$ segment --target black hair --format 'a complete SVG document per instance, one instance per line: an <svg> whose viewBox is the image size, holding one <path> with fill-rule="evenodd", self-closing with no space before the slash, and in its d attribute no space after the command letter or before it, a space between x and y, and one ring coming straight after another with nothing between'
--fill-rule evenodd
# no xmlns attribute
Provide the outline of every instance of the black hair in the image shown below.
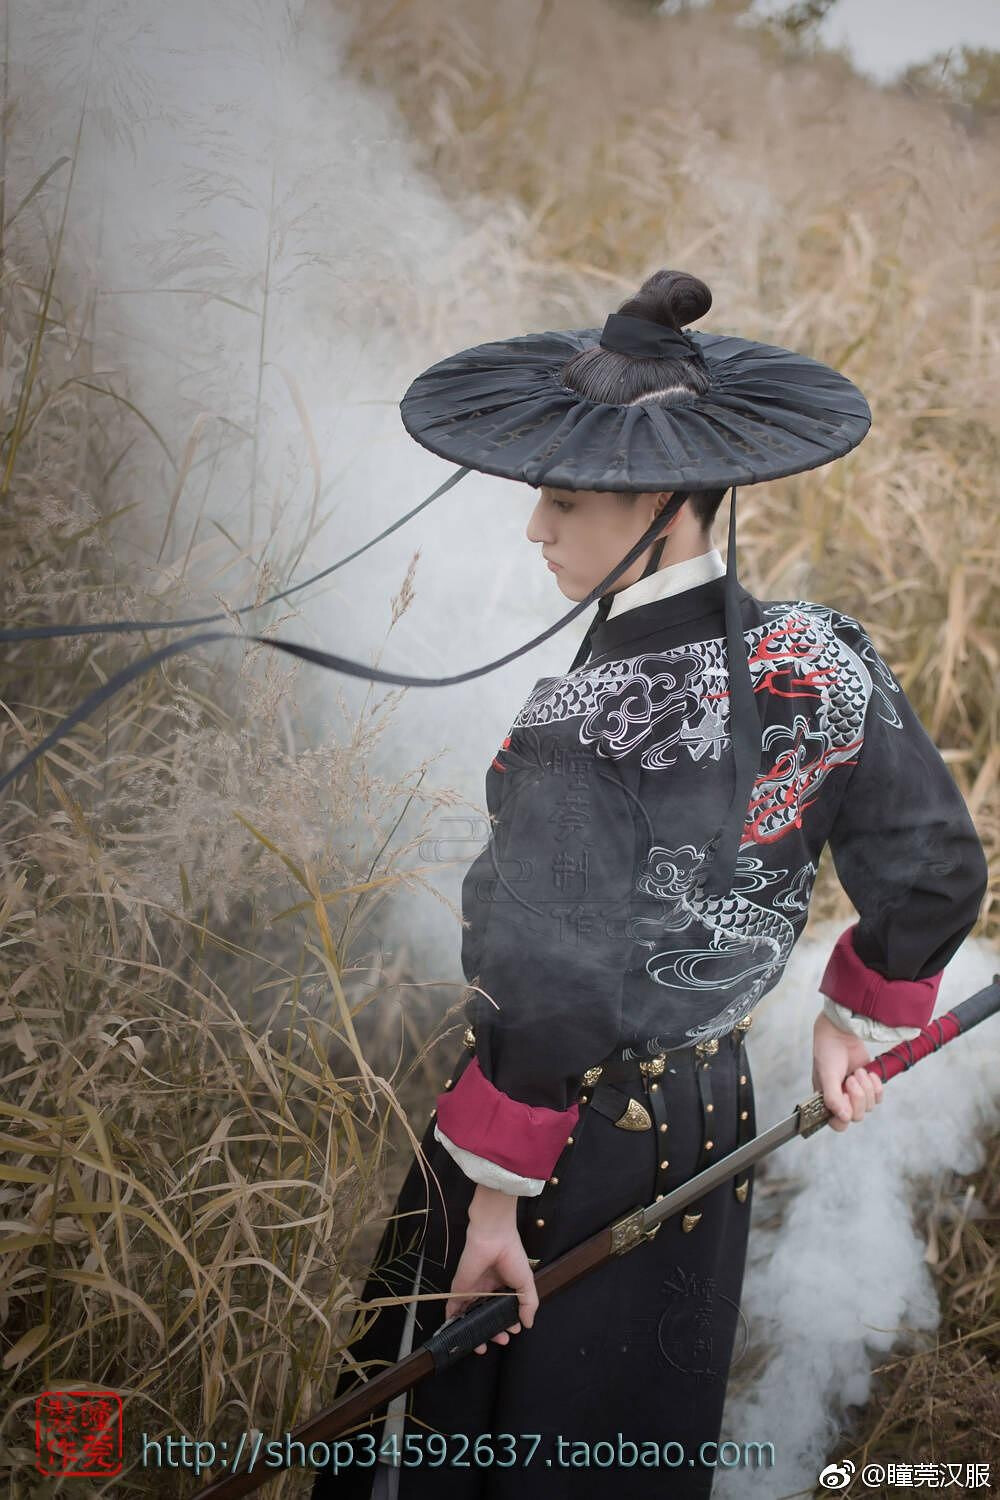
<svg viewBox="0 0 1000 1500"><path fill-rule="evenodd" d="M627 406L654 399L669 406L688 396L704 394L711 381L703 356L680 354L661 359L637 357L592 346L577 353L561 371L561 382L590 400ZM683 271L660 269L645 280L637 292L617 309L618 313L648 319L678 331L688 322L706 315L713 303L710 289L701 279ZM710 528L727 490L692 491L687 501L703 530ZM634 499L634 494L622 493L620 497L625 504Z"/></svg>

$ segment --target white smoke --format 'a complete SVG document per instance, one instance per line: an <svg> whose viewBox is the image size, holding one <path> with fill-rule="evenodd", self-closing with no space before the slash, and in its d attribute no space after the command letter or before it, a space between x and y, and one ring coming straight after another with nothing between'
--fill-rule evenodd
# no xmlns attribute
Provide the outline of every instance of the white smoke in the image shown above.
<svg viewBox="0 0 1000 1500"><path fill-rule="evenodd" d="M792 1139L767 1158L756 1176L748 1262L741 1306L750 1328L747 1350L732 1368L721 1437L738 1442L773 1442L775 1467L721 1469L712 1496L777 1500L792 1493L811 1493L818 1474L851 1424L847 1407L867 1402L873 1369L910 1329L926 1345L940 1319L936 1289L927 1263L928 1242L918 1209L949 1169L967 1175L983 1166L984 1142L1000 1123L996 1078L997 1018L993 1017L885 1084L882 1102L840 1134L825 1127L806 1139ZM812 1024L823 1001L817 985L842 924L814 923L793 952L781 982L758 1006L748 1040L760 1135L814 1092L811 1081ZM969 940L946 967L935 1011L939 1015L990 983L998 967L996 950L981 940ZM974 1200L960 1208L971 1217L981 1210ZM868 1050L874 1057L889 1044L871 1043ZM763 1370L757 1368L761 1351L769 1351Z"/></svg>
<svg viewBox="0 0 1000 1500"><path fill-rule="evenodd" d="M165 565L193 583L190 616L212 610L217 590L235 607L250 601L262 557L281 570L267 593L310 576L357 548L441 484L455 469L410 440L399 419L398 401L418 371L454 349L532 327L519 267L527 231L519 210L472 200L455 207L416 165L416 154L392 105L354 80L343 60L351 35L344 15L317 0L180 0L164 8L118 0L22 0L12 6L12 91L23 103L10 140L10 195L16 202L60 156L77 160L56 170L22 224L43 207L50 237L67 207L61 278L91 339L96 383L126 396L148 420L114 475L107 503L136 506L119 532L121 552L147 566L158 589ZM362 557L293 601L302 616L283 620L278 635L406 675L447 676L492 661L570 608L522 534L535 497L531 489L472 473L442 499ZM425 785L450 786L481 809L483 772L535 678L568 664L586 624L582 618L551 644L490 676L445 689L410 688L393 712L393 736L372 747L372 774L437 758ZM439 903L420 893L395 905L410 948L435 974L459 979L457 923ZM300 707L316 739L343 728L334 706L339 695L354 708L398 690L307 666L300 672ZM449 808L437 815L430 880L456 902L462 868L487 838L485 818ZM414 602L390 634L391 606L418 548ZM239 648L220 643L198 649L237 662ZM307 525L318 517L324 525L300 556ZM249 614L242 628L258 630L264 619Z"/></svg>
<svg viewBox="0 0 1000 1500"><path fill-rule="evenodd" d="M175 0L167 7L122 0L11 0L12 93L25 102L11 133L8 200L17 203L58 156L76 153L62 262L92 342L95 380L128 396L155 427L127 454L113 480L118 503L140 502L121 544L158 576L165 561L197 580L191 614L220 592L242 604L266 547L279 565L294 557L312 511L329 518L286 582L320 571L413 506L452 472L403 433L396 404L417 371L456 348L533 327L531 283L520 272L526 229L516 208L471 200L457 208L425 174L391 104L362 87L343 66L348 27L334 8L307 0ZM768 1500L814 1482L853 1404L865 1401L872 1371L902 1327L933 1330L938 1310L913 1203L948 1168L974 1170L997 1113L992 1055L979 1037L958 1040L886 1087L884 1103L861 1124L786 1145L758 1175L745 1298L752 1356L769 1346L774 1353L747 1389L734 1367L723 1436L775 1443L776 1470L719 1472L717 1495ZM569 607L522 534L534 498L528 489L473 474L410 525L322 585L279 634L406 673L445 676L495 658L551 623ZM439 752L434 778L480 803L484 770L533 681L570 663L584 620L500 673L446 690L412 689L394 713L391 739L374 753L400 768ZM795 950L782 984L761 1005L749 1040L761 1130L808 1096L817 982L837 931L814 928ZM459 977L457 925L429 897L394 909L428 977ZM323 733L336 693L357 704L366 688L309 666L298 679L314 732ZM997 955L970 942L947 969L939 1010L988 983ZM455 901L464 867L486 834L454 813L439 823L454 865L441 867L440 886ZM386 642L391 603L417 546L416 601ZM51 230L70 182L63 165L22 220L44 204ZM191 442L194 461L179 487L184 448Z"/></svg>

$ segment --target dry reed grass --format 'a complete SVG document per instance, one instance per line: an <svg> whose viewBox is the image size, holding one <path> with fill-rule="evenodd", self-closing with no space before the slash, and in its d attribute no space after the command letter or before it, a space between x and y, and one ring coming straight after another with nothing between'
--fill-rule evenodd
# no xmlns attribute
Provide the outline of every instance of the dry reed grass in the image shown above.
<svg viewBox="0 0 1000 1500"><path fill-rule="evenodd" d="M434 810L418 769L393 787L366 778L365 749L390 720L395 694L318 750L288 718L295 672L259 649L185 657L145 679L48 756L4 804L0 896L3 1051L0 1284L5 1408L0 1457L20 1494L31 1470L30 1400L41 1387L85 1381L121 1390L132 1431L230 1435L252 1426L277 1434L316 1409L329 1391L335 1354L364 1323L355 1295L384 1198L386 1142L413 1138L405 1110L427 1101L426 1054L449 992L401 1008L402 1039L382 1004L409 976L377 956L377 902L414 873L406 860L424 830L394 842L403 809ZM395 93L442 184L518 205L517 274L553 327L597 320L657 263L696 268L715 288L719 323L804 348L845 368L872 398L877 426L858 453L832 469L756 490L742 524L744 577L761 593L833 600L868 623L963 786L994 865L997 859L996 534L991 511L996 435L998 189L988 140L970 141L933 107L874 91L833 59L777 70L774 42L724 29L719 14L679 16L667 24L593 0L512 0L503 8L447 0L366 4L357 14L353 66ZM0 532L6 618L95 619L123 613L189 613L186 570L153 581L109 576L118 517L103 508L104 484L140 415L91 400L85 333L56 295L56 268L18 262L4 247L2 387L9 393ZM135 648L109 640L19 647L6 661L1 751L9 761ZM969 1386L963 1410L982 1395L975 1350L1000 1294L991 1226L968 1220L939 1264ZM912 1429L942 1388L904 1365L916 1406L891 1412ZM114 1494L180 1492L132 1468ZM449 349L448 316L431 313L432 342ZM840 899L830 882L815 898L821 914ZM995 900L982 929L996 935ZM272 1493L294 1493L293 1472Z"/></svg>
<svg viewBox="0 0 1000 1500"><path fill-rule="evenodd" d="M127 1470L111 1484L74 1479L77 1494L189 1494L191 1474L140 1469L138 1435L201 1438L260 1428L270 1438L312 1415L329 1377L373 1314L356 1293L378 1232L388 1145L417 1141L407 1115L429 1092L428 1056L455 986L409 986L405 951L387 963L379 948L380 906L401 883L430 890L414 854L436 809L459 799L424 787L426 763L390 781L369 772L370 747L390 729L400 690L373 697L313 746L294 708L298 663L256 645L181 655L115 697L101 716L82 724L9 789L0 812L0 1219L0 1320L2 1324L0 1466L17 1495L55 1493L34 1471L34 1398L42 1389L108 1387L124 1398ZM91 366L85 314L60 300L59 239L43 272L3 246L3 388L13 394L5 443L0 545L4 618L17 623L187 616L203 604L184 565L141 570L121 562L118 527L137 518L108 511L105 482L143 419ZM87 693L155 641L144 633L8 646L3 677L0 758L8 766ZM413 597L409 574L392 605L390 631ZM270 1493L292 1493L304 1477L291 1470Z"/></svg>

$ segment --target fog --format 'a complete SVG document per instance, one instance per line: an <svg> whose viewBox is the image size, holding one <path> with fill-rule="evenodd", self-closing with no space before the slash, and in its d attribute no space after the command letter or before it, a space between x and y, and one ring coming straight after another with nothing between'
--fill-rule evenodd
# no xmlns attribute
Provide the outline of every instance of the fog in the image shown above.
<svg viewBox="0 0 1000 1500"><path fill-rule="evenodd" d="M732 1366L722 1438L774 1443L774 1471L735 1469L720 1474L712 1493L738 1500L751 1494L777 1500L813 1482L849 1422L848 1407L868 1400L873 1371L883 1363L904 1328L920 1331L908 1347L933 1347L940 1310L927 1258L945 1258L948 1245L930 1246L926 1227L933 1201L933 1186L949 1168L965 1175L984 1165L982 1145L1000 1124L994 1053L974 1036L961 1037L884 1085L882 1103L841 1133L825 1128L804 1139L792 1139L767 1159L755 1182L747 1269L742 1304L747 1348ZM760 1134L811 1096L811 1037L820 977L840 926L814 922L793 952L779 985L760 1002L747 1038ZM990 983L998 968L996 951L984 941L969 940L946 968L936 1007L937 1016ZM948 1238L963 1214L977 1218L985 1211L978 1201L957 1195L952 1203L933 1205L944 1217ZM756 1372L757 1353L770 1352L764 1371Z"/></svg>
<svg viewBox="0 0 1000 1500"><path fill-rule="evenodd" d="M311 3L175 3L168 7L80 0L11 3L12 90L24 101L9 164L15 202L60 155L78 155L74 174L60 167L46 190L51 226L70 191L63 271L81 306L91 297L94 369L111 373L157 430L146 431L115 475L111 500L142 502L124 548L156 576L190 552L196 609L218 591L243 604L267 548L279 563L293 557L313 515L328 518L284 584L321 570L414 505L452 472L403 433L396 404L419 370L454 349L531 327L530 229L517 209L482 201L451 205L424 173L391 103L360 86L344 69L345 24L334 9ZM865 1401L872 1373L904 1323L932 1333L938 1314L916 1204L947 1166L970 1172L980 1163L974 1137L996 1123L994 1068L987 1051L962 1039L886 1087L884 1103L860 1125L789 1143L758 1177L744 1305L750 1346L733 1374L723 1436L775 1443L776 1472L720 1474L719 1495L776 1497L813 1483L850 1404ZM415 521L312 593L279 634L397 671L443 676L494 659L570 608L523 535L534 493L473 473ZM400 769L437 755L433 776L479 804L488 762L534 680L569 666L586 619L511 666L459 688L408 691L374 757ZM782 983L761 1005L749 1038L761 1130L807 1097L818 980L837 931L814 927L793 955ZM430 977L459 977L457 925L427 897L398 905L394 916ZM310 666L299 675L302 710L317 737L331 731L335 694L357 704L365 688ZM946 973L938 1011L988 982L997 960L982 944L968 943ZM417 548L416 601L387 638L392 603ZM455 814L441 817L439 831L475 853L486 831ZM745 1389L740 1366L766 1347L774 1352ZM442 868L440 886L456 902L464 865ZM940 30L909 27L911 43L940 46ZM194 460L177 495L178 468L190 443Z"/></svg>
<svg viewBox="0 0 1000 1500"><path fill-rule="evenodd" d="M519 212L470 200L459 213L414 166L413 153L390 104L361 88L341 66L347 26L335 8L315 3L179 3L168 8L54 0L41 9L23 3L11 9L12 90L25 102L13 138L12 181L18 190L79 143L69 196L62 271L82 305L91 297L94 362L157 429L140 436L115 475L108 503L143 502L122 545L158 580L169 567L196 581L190 613L200 612L220 589L233 605L249 601L261 559L280 565L298 554L312 515L325 523L283 585L315 574L383 529L455 472L406 436L397 403L419 369L457 348L529 326L516 269L527 233ZM285 621L278 634L393 671L436 677L460 672L499 657L569 609L523 534L536 495L530 489L473 474L365 556L294 600L303 616ZM471 858L487 836L481 815L483 771L536 677L567 666L584 631L583 619L545 647L491 676L442 691L411 689L394 711L392 743L373 747L372 766L410 766L437 756L431 780L472 800L473 809L440 814L441 859ZM309 666L301 679L301 708L317 738L337 724L336 696L358 707L367 685ZM437 960L456 925L443 906L398 902L409 940L424 961ZM391 606L416 552L415 601L390 634ZM52 222L62 210L69 174L65 166L51 178ZM454 895L460 871L454 863L440 873L440 887ZM186 450L192 466L178 495L177 476ZM260 615L244 617L244 629L260 629ZM201 651L238 652L223 642Z"/></svg>

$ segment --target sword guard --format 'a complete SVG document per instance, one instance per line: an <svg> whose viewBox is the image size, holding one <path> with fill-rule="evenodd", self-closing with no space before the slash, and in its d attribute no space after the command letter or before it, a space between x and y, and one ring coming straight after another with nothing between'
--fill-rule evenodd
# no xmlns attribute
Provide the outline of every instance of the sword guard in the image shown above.
<svg viewBox="0 0 1000 1500"><path fill-rule="evenodd" d="M622 1254L634 1248L644 1240L651 1239L655 1236L661 1226L662 1220L649 1229L645 1223L646 1207L640 1206L611 1226L611 1254Z"/></svg>
<svg viewBox="0 0 1000 1500"><path fill-rule="evenodd" d="M824 1103L822 1093L818 1092L796 1107L799 1118L799 1134L804 1138L810 1135L827 1123L832 1113Z"/></svg>

